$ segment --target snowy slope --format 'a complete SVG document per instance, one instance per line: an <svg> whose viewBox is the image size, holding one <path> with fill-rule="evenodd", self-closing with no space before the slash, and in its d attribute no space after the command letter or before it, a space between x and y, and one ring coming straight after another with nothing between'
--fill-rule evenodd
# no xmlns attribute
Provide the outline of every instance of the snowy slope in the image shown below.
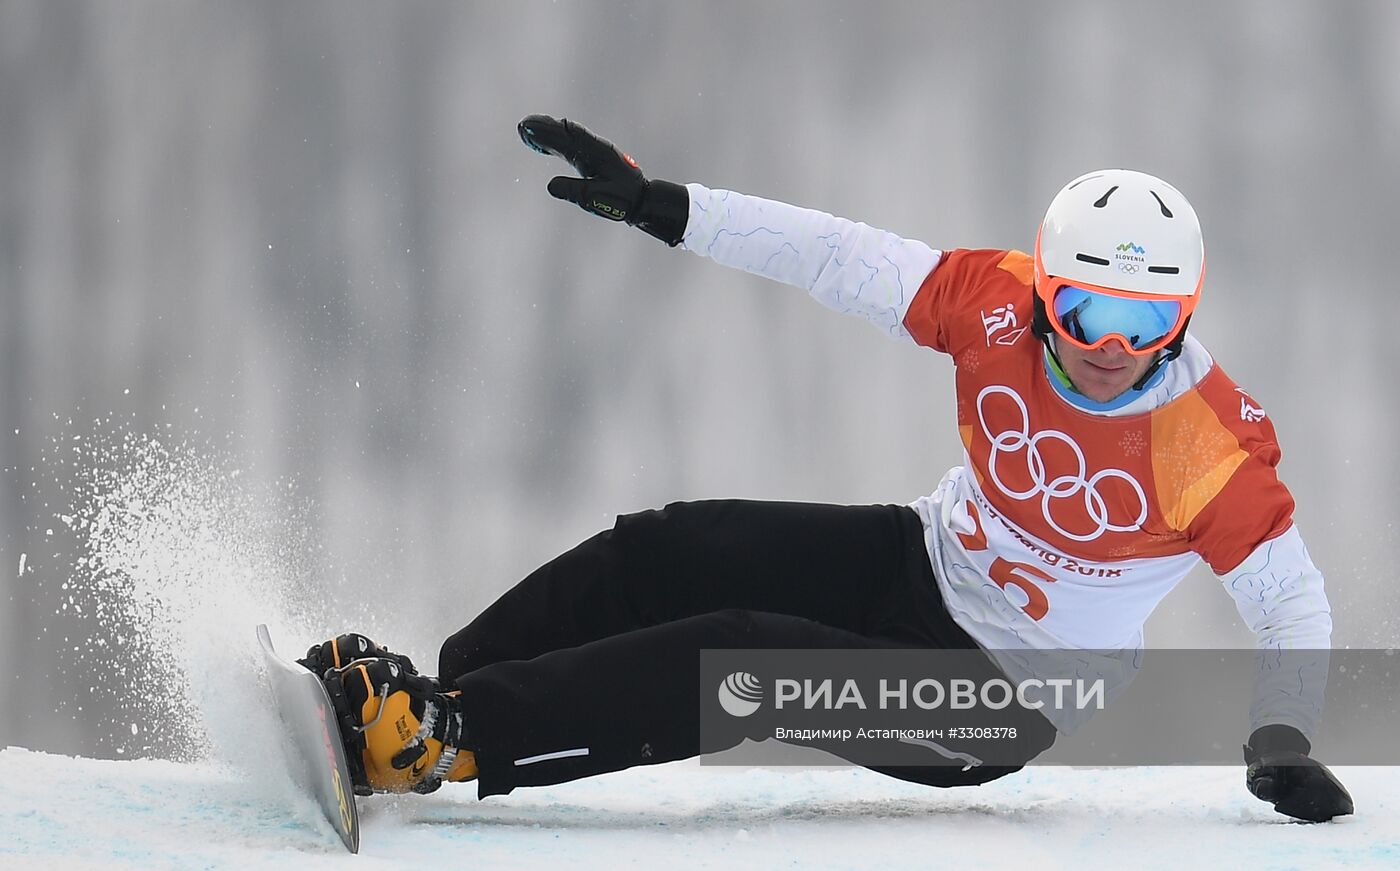
<svg viewBox="0 0 1400 871"><path fill-rule="evenodd" d="M1400 867L1400 809L1388 768L1339 769L1357 801L1359 815L1327 825L1291 824L1245 793L1239 768L1082 769L1042 768L981 788L936 791L853 769L738 769L683 763L647 768L478 802L469 786L448 786L435 795L365 800L362 855L351 860L308 802L299 801L273 769L253 777L206 764L71 758L10 748L0 754L0 866L7 869L372 868L458 867L478 869L759 868L847 869L998 868L1322 869Z"/></svg>

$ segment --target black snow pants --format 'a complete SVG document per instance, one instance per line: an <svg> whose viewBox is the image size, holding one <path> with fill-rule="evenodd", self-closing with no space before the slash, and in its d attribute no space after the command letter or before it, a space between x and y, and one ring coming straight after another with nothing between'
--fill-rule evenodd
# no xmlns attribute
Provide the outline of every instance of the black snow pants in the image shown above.
<svg viewBox="0 0 1400 871"><path fill-rule="evenodd" d="M948 615L936 585L917 513L902 505L849 506L722 500L679 504L619 517L615 525L537 569L443 644L438 675L461 689L470 746L476 751L480 797L726 749L702 745L699 724L699 650L744 648L833 649L906 648L977 649L977 645ZM897 777L941 787L982 783L1018 770L1022 765L936 766L869 767ZM1036 712L1029 712L1023 742L1026 761L1054 743L1054 728Z"/></svg>

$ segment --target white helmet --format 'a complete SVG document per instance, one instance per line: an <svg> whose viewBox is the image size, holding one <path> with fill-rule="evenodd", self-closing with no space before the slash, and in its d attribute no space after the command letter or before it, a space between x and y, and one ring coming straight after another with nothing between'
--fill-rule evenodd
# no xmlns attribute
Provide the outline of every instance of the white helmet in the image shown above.
<svg viewBox="0 0 1400 871"><path fill-rule="evenodd" d="M1034 254L1037 295L1050 293L1050 278L1127 292L1179 297L1189 313L1198 300L1204 277L1204 255L1201 229L1194 209L1178 190L1155 176L1130 170L1110 169L1087 173L1066 185L1052 200L1038 234Z"/></svg>

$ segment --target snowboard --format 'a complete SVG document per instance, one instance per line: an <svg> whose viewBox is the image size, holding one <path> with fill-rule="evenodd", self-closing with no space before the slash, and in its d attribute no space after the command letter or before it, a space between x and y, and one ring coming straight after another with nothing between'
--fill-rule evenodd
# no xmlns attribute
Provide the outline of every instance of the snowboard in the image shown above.
<svg viewBox="0 0 1400 871"><path fill-rule="evenodd" d="M286 740L282 743L290 768L298 785L317 802L326 818L351 853L357 853L359 844L358 815L352 792L352 782L332 703L321 680L309 670L278 655L274 648L266 625L258 625L255 630L263 652L275 707L286 729Z"/></svg>

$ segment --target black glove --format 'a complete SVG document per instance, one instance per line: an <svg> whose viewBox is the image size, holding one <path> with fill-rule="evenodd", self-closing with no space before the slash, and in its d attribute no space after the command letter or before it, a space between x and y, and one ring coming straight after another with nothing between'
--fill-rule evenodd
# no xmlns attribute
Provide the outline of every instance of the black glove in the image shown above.
<svg viewBox="0 0 1400 871"><path fill-rule="evenodd" d="M1309 757L1310 744L1300 731L1290 726L1275 724L1256 729L1243 749L1247 765L1246 784L1251 793L1261 800L1271 803L1276 811L1291 817L1312 822L1326 822L1337 816L1353 814L1353 802L1348 792L1331 772L1321 763Z"/></svg>
<svg viewBox="0 0 1400 871"><path fill-rule="evenodd" d="M537 152L564 158L583 178L555 177L548 183L548 191L554 197L575 203L587 212L634 226L672 246L677 245L683 236L689 215L689 196L685 187L671 182L647 179L632 158L579 124L543 115L529 115L518 124L518 132L523 142Z"/></svg>

